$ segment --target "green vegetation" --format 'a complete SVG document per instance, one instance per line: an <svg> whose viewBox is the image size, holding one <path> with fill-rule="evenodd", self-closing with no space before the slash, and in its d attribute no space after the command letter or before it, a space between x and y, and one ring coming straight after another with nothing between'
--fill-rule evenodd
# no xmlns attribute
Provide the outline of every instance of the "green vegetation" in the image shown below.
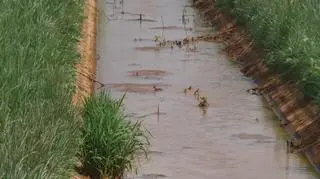
<svg viewBox="0 0 320 179"><path fill-rule="evenodd" d="M283 80L295 82L303 91L306 97L312 99L315 103L320 104L320 34L319 30L320 14L320 2L316 0L301 1L285 0L216 0L217 7L223 10L227 10L233 14L237 19L237 23L246 27L249 31L256 45L266 51L266 56L265 61L269 68L275 72L281 74Z"/></svg>
<svg viewBox="0 0 320 179"><path fill-rule="evenodd" d="M147 153L149 145L149 140L146 131L142 127L141 122L132 122L125 119L121 110L121 106L124 96L119 100L112 99L105 91L96 96L86 100L83 112L83 126L82 133L84 140L79 157L84 165L84 170L91 176L98 176L102 175L114 178L115 177L123 176L125 171L128 171L134 169L138 153Z"/></svg>
<svg viewBox="0 0 320 179"><path fill-rule="evenodd" d="M71 101L74 88L74 78L75 72L73 65L80 56L76 51L76 44L79 39L84 4L82 0L67 1L63 0L2 0L0 8L0 83L0 178L7 179L28 179L55 178L59 179L68 178L73 170L74 160L80 143L79 138L80 131L75 122L77 117L71 105Z"/></svg>
<svg viewBox="0 0 320 179"><path fill-rule="evenodd" d="M35 1L15 0L3 0L0 7L0 90L0 179L69 179L74 173L74 166L80 150L84 165L94 171L100 171L110 176L118 176L123 174L125 170L133 169L135 152L146 151L149 144L141 128L141 122L135 123L125 121L119 110L121 102L116 102L103 93L97 97L87 100L83 115L84 121L84 126L77 122L80 118L71 103L75 82L75 72L74 65L80 57L76 49L80 36L81 25L83 19L82 15L84 4L84 0L39 0Z"/></svg>

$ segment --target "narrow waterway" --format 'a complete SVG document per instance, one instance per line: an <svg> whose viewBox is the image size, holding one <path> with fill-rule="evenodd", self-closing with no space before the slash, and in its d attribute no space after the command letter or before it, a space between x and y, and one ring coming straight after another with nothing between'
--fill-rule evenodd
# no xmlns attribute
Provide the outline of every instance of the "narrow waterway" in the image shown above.
<svg viewBox="0 0 320 179"><path fill-rule="evenodd" d="M229 61L227 56L220 49L218 44L203 42L191 45L196 50L187 50L186 47L159 48L153 40L155 35L162 35L168 40L182 40L186 35L195 36L214 32L190 6L191 2L187 0L124 0L123 6L118 0L101 1L99 6L100 10L98 40L98 52L99 56L97 76L99 81L105 83L114 97L119 97L127 90L125 101L126 111L131 120L143 120L146 127L152 134L152 150L150 154L150 160L142 163L137 175L132 175L133 178L201 179L287 179L313 179L317 178L303 158L293 154L286 154L285 141L285 134L278 128L279 124L260 97L248 94L246 90L254 86L251 80L244 77L237 66ZM206 110L202 110L197 106L198 102L192 94L184 94L183 89L191 85L195 89L199 88L201 95L207 96L210 105ZM164 90L153 92L153 84ZM143 14L141 24L139 14Z"/></svg>

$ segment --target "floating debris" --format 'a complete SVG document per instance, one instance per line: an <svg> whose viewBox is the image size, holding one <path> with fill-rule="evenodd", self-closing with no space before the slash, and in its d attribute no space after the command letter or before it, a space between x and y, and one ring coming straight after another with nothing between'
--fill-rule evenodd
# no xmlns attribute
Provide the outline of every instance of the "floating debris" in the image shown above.
<svg viewBox="0 0 320 179"><path fill-rule="evenodd" d="M162 91L164 89L156 87L156 85L153 85L153 90L156 91Z"/></svg>
<svg viewBox="0 0 320 179"><path fill-rule="evenodd" d="M195 95L199 95L199 87L193 94Z"/></svg>
<svg viewBox="0 0 320 179"><path fill-rule="evenodd" d="M157 35L154 36L154 41L157 42L161 41L161 36Z"/></svg>
<svg viewBox="0 0 320 179"><path fill-rule="evenodd" d="M209 104L207 99L208 98L204 96L200 96L200 90L198 87L196 90L191 93L196 97L196 99L199 101L198 106L203 109L209 106ZM184 89L184 93L186 94L190 91L192 91L192 86L188 86L190 87ZM205 111L204 111L202 112L207 112Z"/></svg>
<svg viewBox="0 0 320 179"><path fill-rule="evenodd" d="M259 88L251 88L253 89L248 89L247 92L253 95L262 95L262 90Z"/></svg>
<svg viewBox="0 0 320 179"><path fill-rule="evenodd" d="M175 41L175 43L180 49L182 46L182 42L180 41Z"/></svg>
<svg viewBox="0 0 320 179"><path fill-rule="evenodd" d="M184 89L184 93L188 93L187 92L192 90L192 87L190 85L189 87Z"/></svg>
<svg viewBox="0 0 320 179"><path fill-rule="evenodd" d="M200 107L208 107L209 105L208 101L207 103L207 98L205 97L200 97L200 101L198 105Z"/></svg>

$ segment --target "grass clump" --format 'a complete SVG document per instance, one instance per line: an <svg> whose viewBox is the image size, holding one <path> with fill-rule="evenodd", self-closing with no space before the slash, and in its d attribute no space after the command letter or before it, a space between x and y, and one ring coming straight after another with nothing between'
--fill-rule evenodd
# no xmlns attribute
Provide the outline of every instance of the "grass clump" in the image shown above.
<svg viewBox="0 0 320 179"><path fill-rule="evenodd" d="M320 104L320 44L318 43L320 40L319 24L320 20L320 2L317 0L299 1L287 0L270 0L266 1L262 0L216 0L216 4L218 8L230 11L237 18L237 23L246 27L249 31L256 45L266 51L267 55L265 61L270 70L281 74L283 80L295 82L308 98L312 99L315 103Z"/></svg>
<svg viewBox="0 0 320 179"><path fill-rule="evenodd" d="M70 178L79 144L79 129L75 122L76 116L71 105L73 91L75 71L73 65L79 57L76 49L76 45L80 37L81 23L84 4L82 0L73 0L69 1L59 0L38 0L34 1L16 0L2 0L0 8L0 82L0 167L0 179L56 179Z"/></svg>
<svg viewBox="0 0 320 179"><path fill-rule="evenodd" d="M92 177L99 178L102 176L107 176L111 178L122 177L125 171L129 171L135 168L137 154L142 152L147 154L149 146L148 132L143 129L141 122L134 122L126 120L121 111L121 106L124 96L119 100L112 99L107 92L101 92L95 96L86 100L83 112L83 124L82 135L84 139L83 145L81 148L80 156L85 172Z"/></svg>

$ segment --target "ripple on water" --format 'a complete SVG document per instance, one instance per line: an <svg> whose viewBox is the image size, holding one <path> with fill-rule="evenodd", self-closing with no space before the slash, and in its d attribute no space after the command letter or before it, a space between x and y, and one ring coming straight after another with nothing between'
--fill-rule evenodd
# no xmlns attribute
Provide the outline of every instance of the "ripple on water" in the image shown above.
<svg viewBox="0 0 320 179"><path fill-rule="evenodd" d="M136 50L143 51L160 51L161 49L161 47L155 46L146 46L144 47L137 47L133 48Z"/></svg>
<svg viewBox="0 0 320 179"><path fill-rule="evenodd" d="M132 63L128 64L128 66L142 66L140 64L136 63Z"/></svg>
<svg viewBox="0 0 320 179"><path fill-rule="evenodd" d="M130 71L128 72L130 76L136 76L151 77L162 77L168 74L169 73L163 70L157 70L149 69L147 70L138 70Z"/></svg>
<svg viewBox="0 0 320 179"><path fill-rule="evenodd" d="M136 179L155 179L168 177L166 175L154 173L149 173L151 174L142 174L141 176L135 177L133 178Z"/></svg>
<svg viewBox="0 0 320 179"><path fill-rule="evenodd" d="M234 137L238 138L242 140L265 140L272 139L272 137L267 136L259 134L254 134L244 133L240 133L238 134L233 134L232 137Z"/></svg>
<svg viewBox="0 0 320 179"><path fill-rule="evenodd" d="M192 31L192 28L187 28L176 26L166 26L162 27L163 26L159 27L152 27L148 29L153 29L157 30L159 29L162 30L160 29L169 30L183 30Z"/></svg>
<svg viewBox="0 0 320 179"><path fill-rule="evenodd" d="M153 93L155 92L153 86L156 85L157 88L162 87L166 87L169 85L165 84L146 84L130 83L116 83L112 84L106 84L106 86L108 86L119 91L125 92L123 91L134 93L139 93L144 94L149 93Z"/></svg>

